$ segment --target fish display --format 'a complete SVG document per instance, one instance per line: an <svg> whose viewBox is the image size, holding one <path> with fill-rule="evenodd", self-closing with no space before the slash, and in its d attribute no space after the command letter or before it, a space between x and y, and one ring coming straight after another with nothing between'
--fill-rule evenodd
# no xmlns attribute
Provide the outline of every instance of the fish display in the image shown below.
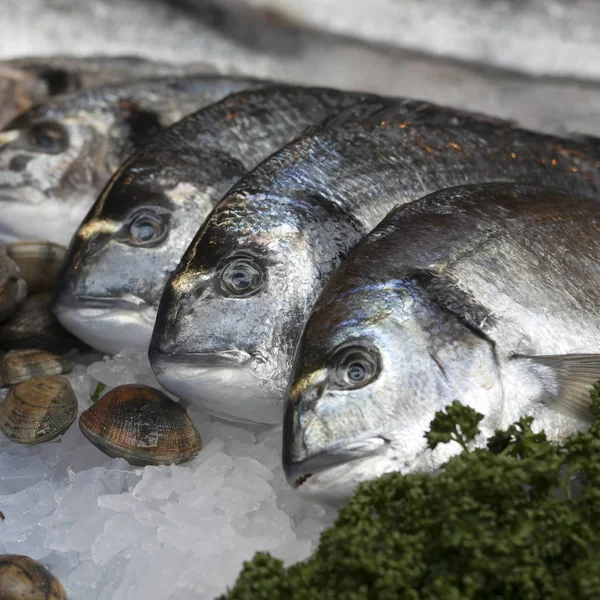
<svg viewBox="0 0 600 600"><path fill-rule="evenodd" d="M212 75L146 79L123 84L101 86L53 98L44 104L25 113L12 122L10 128L0 133L0 242L9 242L18 239L41 239L68 245L72 236L105 184L129 154L164 127L178 121L184 116L229 94L260 83L250 78Z"/></svg>
<svg viewBox="0 0 600 600"><path fill-rule="evenodd" d="M327 119L259 165L232 188L206 220L167 283L159 307L149 355L158 381L175 395L215 415L231 419L275 423L281 420L284 396L296 346L309 313L327 279L351 248L380 222L395 205L409 202L436 190L462 184L507 181L548 185L597 196L600 183L600 154L596 140L559 138L529 132L499 121L428 105L410 109L400 100L360 104Z"/></svg>
<svg viewBox="0 0 600 600"><path fill-rule="evenodd" d="M447 444L431 452L423 436L435 414L457 399L485 415L480 428L488 436L528 413L540 419L548 436L558 438L585 425L591 385L600 377L600 291L597 285L600 275L600 207L596 199L542 187L493 183L442 190L395 209L353 250L328 281L309 318L300 343L288 395L284 425L283 463L289 482L304 494L334 499L349 495L358 483L390 471L433 470L459 449Z"/></svg>
<svg viewBox="0 0 600 600"><path fill-rule="evenodd" d="M85 88L161 76L182 76L187 74L214 73L215 69L207 64L197 63L183 65L153 61L134 56L90 56L84 57L53 56L21 58L0 62L0 130L19 114L35 105L39 104L56 95L74 92Z"/></svg>
<svg viewBox="0 0 600 600"><path fill-rule="evenodd" d="M263 159L291 140L311 124L365 96L328 89L276 85L234 94L181 120L156 136L124 164L106 187L77 231L59 280L54 310L63 326L96 349L111 355L128 347L147 352L161 294L169 273L173 270L202 223L227 190Z"/></svg>

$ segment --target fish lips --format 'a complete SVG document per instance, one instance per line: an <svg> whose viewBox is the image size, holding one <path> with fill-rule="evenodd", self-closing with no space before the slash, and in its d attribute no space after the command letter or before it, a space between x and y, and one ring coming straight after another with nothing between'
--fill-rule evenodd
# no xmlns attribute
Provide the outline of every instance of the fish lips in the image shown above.
<svg viewBox="0 0 600 600"><path fill-rule="evenodd" d="M111 297L105 296L66 295L58 294L54 303L53 310L57 318L63 327L95 349L108 354L115 354L122 350L131 349L147 352L156 313L156 309L137 296L129 295Z"/></svg>
<svg viewBox="0 0 600 600"><path fill-rule="evenodd" d="M195 407L223 419L239 422L273 424L280 423L282 416L282 404L278 398L273 398L261 385L261 380L257 378L252 368L254 357L245 351L235 350L216 351L205 353L188 353L164 352L152 346L148 355L156 378L162 386L181 400L183 404Z"/></svg>
<svg viewBox="0 0 600 600"><path fill-rule="evenodd" d="M296 460L287 449L288 445L284 442L283 459L283 467L288 482L293 488L298 489L314 476L321 476L327 474L327 478L333 481L346 475L364 459L370 459L377 455L384 453L391 441L381 436L374 436L333 446L309 457Z"/></svg>
<svg viewBox="0 0 600 600"><path fill-rule="evenodd" d="M76 295L64 297L59 297L56 304L59 310L71 308L78 309L123 309L137 311L145 309L149 305L141 298L134 295L127 294L120 296Z"/></svg>
<svg viewBox="0 0 600 600"><path fill-rule="evenodd" d="M195 374L199 376L204 370L213 368L224 367L241 367L250 361L252 357L249 353L243 351L233 350L202 353L187 353L183 354L169 353L165 353L152 347L149 352L150 361L155 374L160 374L167 370L174 368L184 370L189 369L191 378Z"/></svg>

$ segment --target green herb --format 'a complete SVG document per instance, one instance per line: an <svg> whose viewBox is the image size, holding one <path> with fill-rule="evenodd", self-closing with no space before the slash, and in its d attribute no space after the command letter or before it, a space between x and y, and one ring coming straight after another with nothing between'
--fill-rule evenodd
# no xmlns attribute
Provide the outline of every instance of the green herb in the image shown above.
<svg viewBox="0 0 600 600"><path fill-rule="evenodd" d="M562 600L571 598L590 600L600 598L600 418L600 384L592 392L591 414L597 419L588 432L575 434L562 444L549 443L544 433L533 433L531 417L523 418L488 440L488 447L469 451L466 446L479 434L478 425L482 415L456 402L435 417L426 436L430 447L453 441L461 445L465 451L445 463L436 475L390 473L375 481L362 484L332 526L323 533L317 550L307 561L288 567L268 554L260 553L246 564L235 586L222 600L263 600L281 598L292 600Z"/></svg>
<svg viewBox="0 0 600 600"><path fill-rule="evenodd" d="M98 401L102 393L106 387L106 384L99 382L98 383L94 391L90 396L92 403L94 403Z"/></svg>

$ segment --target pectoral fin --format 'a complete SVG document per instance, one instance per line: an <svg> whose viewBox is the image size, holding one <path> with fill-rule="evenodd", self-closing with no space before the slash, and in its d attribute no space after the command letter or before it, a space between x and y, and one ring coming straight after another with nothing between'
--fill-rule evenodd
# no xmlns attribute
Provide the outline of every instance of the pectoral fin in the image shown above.
<svg viewBox="0 0 600 600"><path fill-rule="evenodd" d="M555 402L557 410L565 411L580 417L591 418L591 414L589 410L590 402L590 392L594 383L600 380L600 355L590 354L574 354L568 355L531 356L523 357L550 368L554 372L559 388Z"/></svg>

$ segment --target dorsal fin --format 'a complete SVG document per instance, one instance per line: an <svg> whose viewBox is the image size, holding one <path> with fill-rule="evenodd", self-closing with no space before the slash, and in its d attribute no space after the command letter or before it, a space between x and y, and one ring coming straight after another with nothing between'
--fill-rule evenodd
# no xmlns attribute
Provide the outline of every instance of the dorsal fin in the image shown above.
<svg viewBox="0 0 600 600"><path fill-rule="evenodd" d="M360 123L365 126L376 125L388 121L401 123L406 120L406 126L412 121L436 123L440 122L455 125L467 121L473 124L511 128L515 126L515 122L482 114L442 106L422 100L401 98L374 97L371 101L358 101L347 108L324 119L315 129L323 131L346 127L351 124Z"/></svg>

